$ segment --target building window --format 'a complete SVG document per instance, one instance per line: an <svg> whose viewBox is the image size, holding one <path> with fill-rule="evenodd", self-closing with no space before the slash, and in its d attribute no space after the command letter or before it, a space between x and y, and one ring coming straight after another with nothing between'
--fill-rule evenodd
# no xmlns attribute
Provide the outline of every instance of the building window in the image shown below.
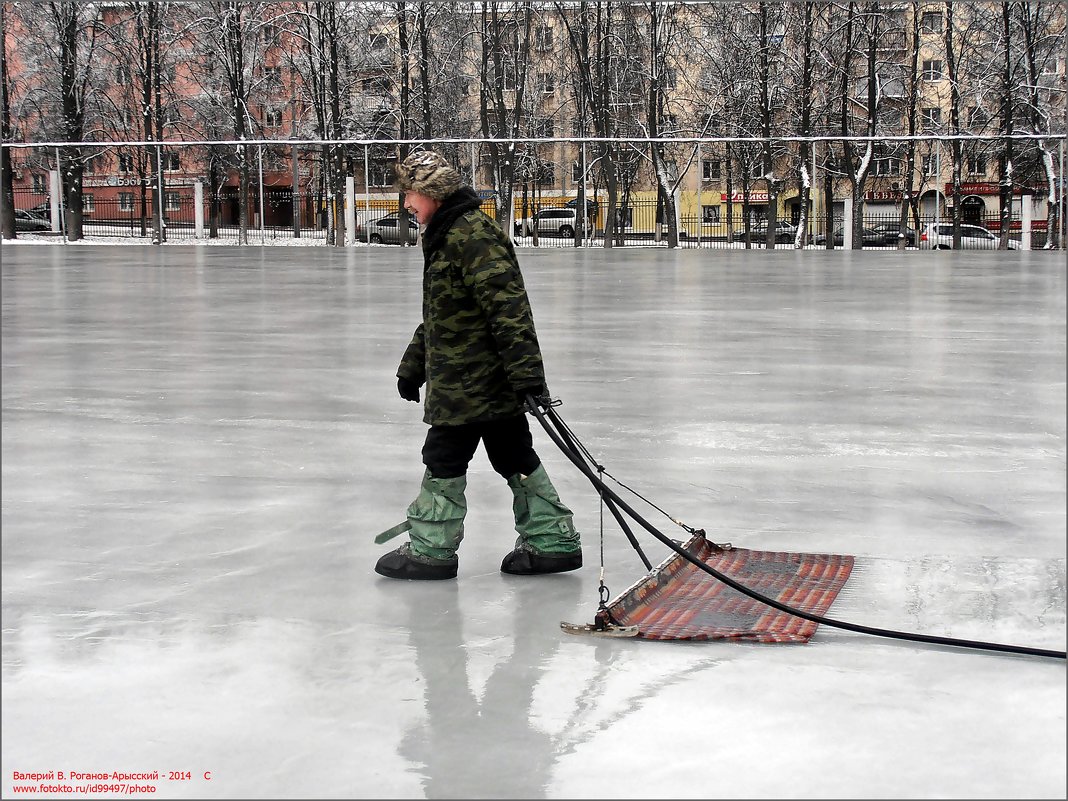
<svg viewBox="0 0 1068 801"><path fill-rule="evenodd" d="M905 98L906 94L904 81L901 77L880 75L879 80L881 84L883 96L887 98L900 99Z"/></svg>
<svg viewBox="0 0 1068 801"><path fill-rule="evenodd" d="M176 191L167 191L165 194L165 211L178 211L180 208L180 193Z"/></svg>
<svg viewBox="0 0 1068 801"><path fill-rule="evenodd" d="M925 11L921 17L921 32L929 34L938 34L942 32L942 13L938 11Z"/></svg>
<svg viewBox="0 0 1068 801"><path fill-rule="evenodd" d="M115 73L115 82L119 85L128 85L131 81L131 73L129 65L125 63L116 65Z"/></svg>
<svg viewBox="0 0 1068 801"><path fill-rule="evenodd" d="M507 60L501 63L501 71L500 78L503 91L515 91L517 87L517 78L515 65Z"/></svg>
<svg viewBox="0 0 1068 801"><path fill-rule="evenodd" d="M264 107L263 112L263 123L266 128L279 128L282 124L282 111L280 107Z"/></svg>
<svg viewBox="0 0 1068 801"><path fill-rule="evenodd" d="M990 115L982 107L976 106L971 106L968 111L968 126L972 128L981 129L985 127L990 122Z"/></svg>
<svg viewBox="0 0 1068 801"><path fill-rule="evenodd" d="M721 221L721 210L719 205L702 205L702 223L719 224Z"/></svg>
<svg viewBox="0 0 1068 801"><path fill-rule="evenodd" d="M130 192L120 192L118 196L119 202L119 210L123 212L132 212L134 208L134 195Z"/></svg>
<svg viewBox="0 0 1068 801"><path fill-rule="evenodd" d="M91 193L84 193L82 197L82 209L84 213L92 213L95 208L95 196Z"/></svg>
<svg viewBox="0 0 1068 801"><path fill-rule="evenodd" d="M923 61L921 78L925 81L938 81L942 80L942 61L938 59L927 59Z"/></svg>
<svg viewBox="0 0 1068 801"><path fill-rule="evenodd" d="M938 177L939 171L939 159L932 155L927 155L922 157L922 172L925 177Z"/></svg>
<svg viewBox="0 0 1068 801"><path fill-rule="evenodd" d="M553 41L553 35L552 28L547 25L539 25L535 30L535 39L534 46L537 51L548 51L552 49Z"/></svg>
<svg viewBox="0 0 1068 801"><path fill-rule="evenodd" d="M555 81L553 73L538 73L538 85L541 92L545 94L553 94L555 91Z"/></svg>
<svg viewBox="0 0 1068 801"><path fill-rule="evenodd" d="M555 135L555 126L553 118L535 120L533 126L533 134L534 138L553 138Z"/></svg>
<svg viewBox="0 0 1068 801"><path fill-rule="evenodd" d="M389 77L380 75L362 79L361 85L364 92L385 95L389 95L391 88L391 81Z"/></svg>
<svg viewBox="0 0 1068 801"><path fill-rule="evenodd" d="M277 66L265 66L263 69L264 78L268 86L276 87L281 85L281 67Z"/></svg>
<svg viewBox="0 0 1068 801"><path fill-rule="evenodd" d="M702 176L703 180L717 180L721 178L721 159L704 159L702 162Z"/></svg>
<svg viewBox="0 0 1068 801"><path fill-rule="evenodd" d="M371 123L372 129L375 134L382 137L393 132L394 128L394 120L393 113L388 109L379 109L373 115Z"/></svg>
<svg viewBox="0 0 1068 801"><path fill-rule="evenodd" d="M987 160L985 155L979 154L967 156L967 172L971 175L985 175L987 171Z"/></svg>
<svg viewBox="0 0 1068 801"><path fill-rule="evenodd" d="M32 192L36 194L44 194L48 192L48 182L47 178L44 174L34 173L32 175Z"/></svg>
<svg viewBox="0 0 1068 801"><path fill-rule="evenodd" d="M179 156L177 153L169 151L163 151L160 156L161 162L160 166L163 171L168 172L175 172L180 170L180 161Z"/></svg>
<svg viewBox="0 0 1068 801"><path fill-rule="evenodd" d="M1041 70L1042 75L1058 75L1063 71L1062 64L1064 64L1064 60L1052 57L1048 60L1044 61Z"/></svg>
<svg viewBox="0 0 1068 801"><path fill-rule="evenodd" d="M118 171L124 173L134 172L134 160L131 154L120 153L118 156Z"/></svg>
<svg viewBox="0 0 1068 801"><path fill-rule="evenodd" d="M537 184L540 186L552 186L555 182L555 164L549 161L540 163L537 173Z"/></svg>
<svg viewBox="0 0 1068 801"><path fill-rule="evenodd" d="M895 157L876 158L872 163L872 174L876 176L899 175L901 172L901 163L899 159Z"/></svg>
<svg viewBox="0 0 1068 801"><path fill-rule="evenodd" d="M395 178L393 170L392 162L378 161L370 164L368 170L368 180L370 186L383 187L392 186Z"/></svg>
<svg viewBox="0 0 1068 801"><path fill-rule="evenodd" d="M941 123L941 109L937 107L925 107L921 109L921 126L925 129L933 129L938 127Z"/></svg>

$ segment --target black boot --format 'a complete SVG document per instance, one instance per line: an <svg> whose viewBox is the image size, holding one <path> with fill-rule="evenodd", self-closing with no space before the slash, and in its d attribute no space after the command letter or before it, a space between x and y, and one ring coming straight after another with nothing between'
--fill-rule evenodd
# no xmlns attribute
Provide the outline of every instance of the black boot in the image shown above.
<svg viewBox="0 0 1068 801"><path fill-rule="evenodd" d="M500 568L501 572L516 575L535 575L565 572L581 568L583 563L581 551L559 554L545 554L537 553L523 547L518 547L509 554L503 560Z"/></svg>
<svg viewBox="0 0 1068 801"><path fill-rule="evenodd" d="M375 572L386 577L397 579L422 580L437 580L452 579L457 576L458 558L454 556L446 560L438 560L416 554L411 551L408 543L382 557L376 563Z"/></svg>

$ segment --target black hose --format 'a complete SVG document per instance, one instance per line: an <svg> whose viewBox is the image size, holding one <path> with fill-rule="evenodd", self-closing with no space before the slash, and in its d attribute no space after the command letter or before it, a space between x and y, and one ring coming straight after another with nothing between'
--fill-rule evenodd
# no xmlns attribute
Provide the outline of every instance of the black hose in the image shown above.
<svg viewBox="0 0 1068 801"><path fill-rule="evenodd" d="M544 412L532 398L528 398L527 407L535 416L554 442L604 497L612 501L657 539L686 560L742 594L785 613L819 624L854 632L915 642L1061 659L1066 659L1066 652L1022 646L953 638L885 629L840 621L807 612L787 605L753 590L696 558L646 520L633 509L592 470L573 445L569 445L555 428L562 428L562 421L550 403ZM546 413L553 423L551 427L546 418Z"/></svg>

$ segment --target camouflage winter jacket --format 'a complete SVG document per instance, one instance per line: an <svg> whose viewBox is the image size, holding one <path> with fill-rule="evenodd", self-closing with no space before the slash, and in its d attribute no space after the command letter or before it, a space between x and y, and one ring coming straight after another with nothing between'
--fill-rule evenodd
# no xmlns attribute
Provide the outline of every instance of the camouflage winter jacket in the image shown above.
<svg viewBox="0 0 1068 801"><path fill-rule="evenodd" d="M479 199L471 189L463 188L445 200L423 233L424 264L422 310L424 315L401 361L396 375L426 387L424 395L424 421L430 425L449 426L515 416L523 413L516 392L545 384L543 365L531 309L514 249L496 222L479 210Z"/></svg>

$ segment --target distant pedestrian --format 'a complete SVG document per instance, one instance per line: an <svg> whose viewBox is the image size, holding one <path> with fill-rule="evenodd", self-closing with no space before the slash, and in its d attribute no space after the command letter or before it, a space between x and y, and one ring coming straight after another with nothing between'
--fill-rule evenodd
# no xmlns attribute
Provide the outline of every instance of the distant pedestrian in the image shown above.
<svg viewBox="0 0 1068 801"><path fill-rule="evenodd" d="M466 471L480 441L494 470L506 479L512 491L517 543L501 564L501 572L522 575L558 573L582 567L582 552L570 509L562 503L534 449L524 406L528 395L543 405L549 401L542 360L530 305L513 245L495 221L480 211L481 200L470 186L462 186L459 173L439 154L425 150L409 156L398 166L397 188L405 192L404 205L421 226L424 259L421 321L397 370L399 395L416 403L425 384L424 420L430 427L421 453L425 469L419 494L407 509L407 520L386 534L408 531L410 541L379 559L375 571L384 576L403 579L449 579L457 576L457 551L464 534Z"/></svg>

